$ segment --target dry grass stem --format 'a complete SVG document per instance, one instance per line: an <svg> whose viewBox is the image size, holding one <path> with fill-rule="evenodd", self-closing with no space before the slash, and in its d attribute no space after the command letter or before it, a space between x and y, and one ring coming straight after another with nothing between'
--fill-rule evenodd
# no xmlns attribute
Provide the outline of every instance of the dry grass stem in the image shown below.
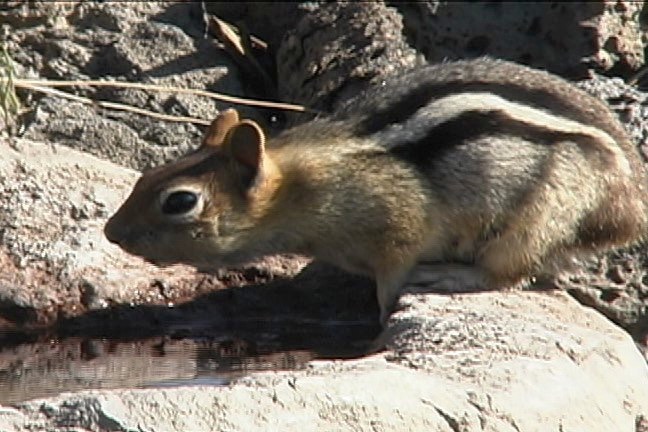
<svg viewBox="0 0 648 432"><path fill-rule="evenodd" d="M191 89L139 83L124 82L97 80L77 80L73 81L57 80L44 80L14 79L14 84L16 87L35 86L58 87L86 86L128 88L152 91L194 95L206 97L225 102L265 108L279 109L300 112L316 112L300 105L277 102L257 100L237 97L214 92L196 89Z"/></svg>
<svg viewBox="0 0 648 432"><path fill-rule="evenodd" d="M5 46L0 52L0 110L7 126L20 113L20 104L15 92L16 87L48 94L94 106L135 113L166 121L191 123L201 125L209 125L210 121L192 117L163 114L142 108L120 103L92 99L57 90L51 87L69 87L80 86L126 88L137 89L146 91L196 95L224 102L258 107L291 111L317 113L317 111L306 108L300 105L242 98L209 91L140 83L98 80L69 80L24 79L16 78L12 62Z"/></svg>
<svg viewBox="0 0 648 432"><path fill-rule="evenodd" d="M144 109L123 104L105 101L99 101L84 97L74 95L54 89L31 84L27 84L23 82L21 87L32 90L53 95L86 104L117 110L137 113L161 120L179 122L191 123L208 126L211 122L202 119L183 116L178 116L163 114Z"/></svg>

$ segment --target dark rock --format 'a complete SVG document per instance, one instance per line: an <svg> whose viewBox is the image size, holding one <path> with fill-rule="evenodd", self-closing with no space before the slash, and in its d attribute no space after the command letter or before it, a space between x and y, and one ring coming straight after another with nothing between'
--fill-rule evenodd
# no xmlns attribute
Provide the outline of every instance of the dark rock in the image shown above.
<svg viewBox="0 0 648 432"><path fill-rule="evenodd" d="M541 2L526 3L493 1L473 2L457 2L429 0L420 2L388 2L402 14L405 30L411 45L424 54L429 62L438 62L446 59L469 58L486 55L510 60L574 77L585 77L589 68L625 74L638 70L644 64L644 50L647 42L643 28L641 12L643 7L641 3L625 0L614 2Z"/></svg>
<svg viewBox="0 0 648 432"><path fill-rule="evenodd" d="M279 96L284 100L302 104L313 109L330 112L371 83L378 83L383 77L411 67L421 60L404 39L401 18L395 10L380 3L332 3L323 5L301 19L294 30L287 32L277 54Z"/></svg>

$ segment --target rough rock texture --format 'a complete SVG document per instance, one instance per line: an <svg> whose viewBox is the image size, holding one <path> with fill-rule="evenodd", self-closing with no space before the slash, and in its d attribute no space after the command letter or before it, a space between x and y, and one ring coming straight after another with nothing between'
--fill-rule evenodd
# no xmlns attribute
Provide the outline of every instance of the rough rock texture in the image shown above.
<svg viewBox="0 0 648 432"><path fill-rule="evenodd" d="M393 316L384 337L390 350L385 353L355 361L311 362L305 371L261 373L239 380L227 387L204 386L149 390L88 391L33 401L0 411L0 426L7 431L29 430L34 431L73 429L104 431L211 431L215 430L254 431L276 430L289 431L317 430L322 431L529 431L542 430L633 431L648 414L648 367L635 348L629 336L593 311L585 309L564 294L546 293L481 293L450 296L420 293L406 296L401 301L402 310Z"/></svg>
<svg viewBox="0 0 648 432"><path fill-rule="evenodd" d="M20 3L2 14L9 24L17 22L37 24L18 31L8 31L7 45L20 76L70 80L99 78L185 88L195 88L242 96L243 90L231 61L213 40L202 37L202 18L198 4L190 3L165 4L155 2L133 3L126 7L112 7L95 2ZM201 138L201 130L193 124L153 121L149 118L129 113L101 110L35 92L31 97L38 99L38 107L23 120L28 124L23 137L39 140L54 139L58 142L136 169L143 169L158 165L188 151ZM118 89L107 87L91 88L80 86L73 88L75 94L105 101L128 104L157 112L210 120L227 105L196 96L146 92L134 89ZM241 111L257 119L258 114L243 107ZM173 24L167 23L170 15L174 16Z"/></svg>
<svg viewBox="0 0 648 432"><path fill-rule="evenodd" d="M360 3L343 4L333 3L322 6L314 12L303 17L294 30L288 32L277 53L279 95L282 99L289 100L326 112L332 112L343 102L353 96L370 83L378 83L381 78L412 67L422 60L405 40L400 16L392 9L381 3Z"/></svg>
<svg viewBox="0 0 648 432"><path fill-rule="evenodd" d="M592 67L602 71L614 71L624 73L639 69L644 63L644 51L648 42L645 31L646 17L644 2L624 0L599 2L535 2L531 3L490 1L478 2L460 2L431 0L423 2L387 2L402 12L405 28L412 45L426 56L427 60L434 62L446 59L468 58L487 54L550 70L558 73L583 76L587 69Z"/></svg>
<svg viewBox="0 0 648 432"><path fill-rule="evenodd" d="M379 82L382 77L414 66L422 61L422 55L430 62L487 55L508 59L573 77L590 77L592 67L600 72L626 76L637 71L644 63L644 51L648 45L648 38L642 28L648 25L643 3L626 1L581 3L545 2L526 4L511 2L450 2L433 0L424 2L406 2L330 4L313 5L310 13L296 13L297 6L293 6L286 16L300 17L295 28L284 31L285 26L278 26L278 33L285 33L277 53L277 69L279 94L282 99L296 102L327 112L334 111L339 104L370 83ZM249 15L248 25L263 31L264 26L256 21L257 15L267 14L268 5ZM308 117L293 115L292 120L296 122ZM239 9L237 16L241 17L244 11ZM232 8L225 8L232 15Z"/></svg>
<svg viewBox="0 0 648 432"><path fill-rule="evenodd" d="M637 144L642 154L644 161L648 161L648 124L645 119L648 118L648 93L638 90L636 86L628 85L620 77L605 77L598 74L594 73L591 78L577 82L576 85L605 101L618 116L635 143Z"/></svg>

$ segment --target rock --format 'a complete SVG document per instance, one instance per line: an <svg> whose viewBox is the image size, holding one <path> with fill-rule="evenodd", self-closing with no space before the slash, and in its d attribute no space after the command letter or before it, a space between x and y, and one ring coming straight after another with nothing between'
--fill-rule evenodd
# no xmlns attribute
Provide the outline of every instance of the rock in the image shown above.
<svg viewBox="0 0 648 432"><path fill-rule="evenodd" d="M9 32L7 47L22 76L29 74L33 78L79 80L100 78L121 81L141 82L174 88L192 88L242 96L244 91L240 82L232 72L234 66L226 54L212 40L203 38L202 19L190 20L194 4L173 5L177 18L189 17L184 24L188 30L193 29L200 37L192 38L176 25L160 22L167 11L162 2L151 2L131 5L127 8L115 8L93 2L81 3L74 8L45 4L36 3L32 8L20 7L11 16L19 22L19 17L43 17L38 26ZM40 141L55 138L59 142L126 166L140 170L159 165L187 152L201 140L202 128L192 124L163 122L136 114L97 109L61 98L34 93L33 97L39 99L38 107L25 121L23 137ZM146 92L135 89L79 86L62 90L94 99L124 104L172 115L192 117L209 121L221 110L230 106L204 97L170 92ZM46 15L56 12L65 25L47 25ZM249 117L262 118L256 111L244 108L240 110Z"/></svg>
<svg viewBox="0 0 648 432"><path fill-rule="evenodd" d="M33 431L58 430L73 428L89 430L120 430L191 431L234 430L259 431L271 429L289 431L315 430L394 431L425 430L452 431L519 431L544 430L633 431L648 414L648 367L627 334L593 311L585 309L564 294L529 292L489 293L455 295L411 294L404 296L383 337L389 350L360 360L311 362L305 371L260 373L238 380L226 387L201 386L155 389L100 391L86 391L18 404L16 412L6 408L0 427L10 430L17 423Z"/></svg>
<svg viewBox="0 0 648 432"><path fill-rule="evenodd" d="M584 77L589 66L600 70L627 74L640 68L644 63L644 50L648 40L642 27L642 3L625 0L610 2L538 2L533 4L510 2L483 2L477 3L431 0L423 2L390 2L401 14L408 39L415 48L424 54L429 62L438 62L447 59L468 58L484 55L507 59L558 73Z"/></svg>
<svg viewBox="0 0 648 432"><path fill-rule="evenodd" d="M511 292L448 296L408 294L401 299L402 310L392 317L387 334L390 360L475 388L474 394L468 392L471 405L478 407L480 430L579 430L633 430L635 420L647 410L648 394L644 391L648 374L648 369L629 338L592 310L586 310L562 293ZM465 409L448 415L451 423L464 425L472 423ZM622 375L609 374L608 367L617 368L620 357L629 362L618 370ZM633 400L628 411L621 401ZM502 421L502 426L490 423L496 419Z"/></svg>
<svg viewBox="0 0 648 432"><path fill-rule="evenodd" d="M22 292L22 303L15 302L16 307L46 311L56 317L55 309L63 308L66 304L77 303L85 287L92 286L94 299L84 302L89 306L104 307L113 301L127 301L135 297L136 287L127 283L127 279L119 276L121 268L133 268L133 260L121 253L103 238L102 224L137 177L135 171L125 175L114 165L60 146L19 140L12 145L6 139L0 142L4 156L0 164L0 209L3 271L0 286L6 305L14 292ZM156 271L140 264L146 275L147 270Z"/></svg>
<svg viewBox="0 0 648 432"><path fill-rule="evenodd" d="M47 141L50 137L55 138L57 143L68 146L137 170L142 170L158 166L187 152L201 140L201 131L192 124L174 123L163 125L135 115L122 113L106 113L77 102L70 102L54 97L48 97L41 100L24 137L36 141Z"/></svg>
<svg viewBox="0 0 648 432"><path fill-rule="evenodd" d="M648 94L644 91L637 90L637 87L625 83L621 78L615 77L605 77L595 73L590 78L578 82L577 85L595 96L605 101L616 113L630 135L641 151L644 161L648 161L648 124L645 119L648 118Z"/></svg>
<svg viewBox="0 0 648 432"><path fill-rule="evenodd" d="M302 18L294 30L288 32L277 52L277 59L279 95L284 100L302 104L310 108L330 112L371 83L379 83L382 77L411 67L420 62L421 58L407 44L402 34L403 29L400 17L395 10L377 2L351 3L332 3L323 5Z"/></svg>
<svg viewBox="0 0 648 432"><path fill-rule="evenodd" d="M9 432L20 432L24 430L23 426L27 421L27 417L18 410L14 408L8 407L0 407L0 426L4 431Z"/></svg>

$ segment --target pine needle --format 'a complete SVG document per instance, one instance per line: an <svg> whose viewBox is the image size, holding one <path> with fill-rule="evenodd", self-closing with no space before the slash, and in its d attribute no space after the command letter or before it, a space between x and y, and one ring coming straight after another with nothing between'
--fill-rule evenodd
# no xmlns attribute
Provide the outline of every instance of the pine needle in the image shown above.
<svg viewBox="0 0 648 432"><path fill-rule="evenodd" d="M106 101L92 99L75 95L50 88L27 84L23 82L20 87L60 97L86 104L111 109L131 112L148 116L154 118L167 121L191 123L208 126L211 122L201 119L192 117L168 115L159 113L145 109L136 107L130 105Z"/></svg>

